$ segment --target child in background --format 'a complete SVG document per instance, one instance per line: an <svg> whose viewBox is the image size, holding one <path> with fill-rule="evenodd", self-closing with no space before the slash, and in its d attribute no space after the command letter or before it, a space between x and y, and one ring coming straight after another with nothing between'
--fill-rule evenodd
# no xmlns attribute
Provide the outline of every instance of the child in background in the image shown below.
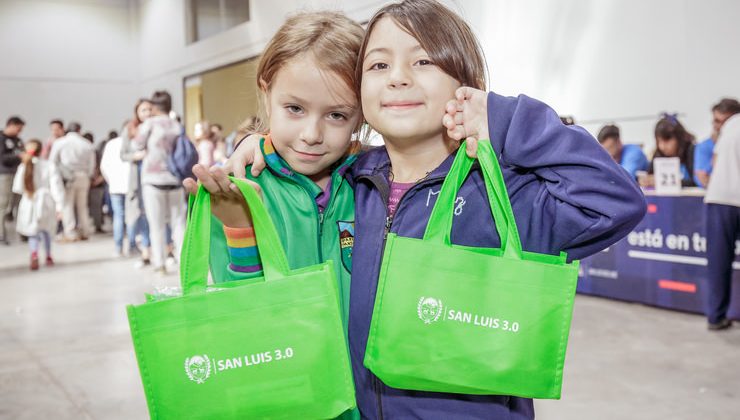
<svg viewBox="0 0 740 420"><path fill-rule="evenodd" d="M57 225L57 203L61 203L64 189L60 178L53 175L48 163L38 157L42 148L42 142L36 138L26 142L25 149L26 153L14 179L13 192L22 196L19 205L16 229L18 233L27 236L30 252L30 270L39 270L39 242L43 240L47 266L52 266L54 262L51 253L51 233L55 232Z"/></svg>
<svg viewBox="0 0 740 420"><path fill-rule="evenodd" d="M358 132L362 118L354 88L354 70L363 35L363 28L342 14L332 12L300 13L288 19L270 41L261 57L257 72L258 87L263 95L264 121L269 121L271 134L258 143L268 167L259 177L250 177L259 187L287 254L290 267L295 269L331 260L335 262L343 323L346 331L348 309L354 212L353 192L343 175L346 169L356 158L357 142L351 143L352 134ZM212 211L216 219L212 224L210 261L212 276L215 282L261 276L261 267L258 250L245 201L238 189L228 179L222 168L196 165L193 172L212 196ZM195 180L187 179L183 182L190 194L197 191ZM344 414L342 418L358 418L357 409Z"/></svg>

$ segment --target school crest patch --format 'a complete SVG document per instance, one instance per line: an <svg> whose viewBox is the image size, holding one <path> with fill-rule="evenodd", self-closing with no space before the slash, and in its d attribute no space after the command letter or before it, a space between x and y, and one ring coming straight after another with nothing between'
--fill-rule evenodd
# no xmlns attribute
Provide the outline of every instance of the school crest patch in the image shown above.
<svg viewBox="0 0 740 420"><path fill-rule="evenodd" d="M339 221L337 222L339 233L339 238L342 262L346 270L351 273L352 269L352 254L354 242L354 222L344 221Z"/></svg>

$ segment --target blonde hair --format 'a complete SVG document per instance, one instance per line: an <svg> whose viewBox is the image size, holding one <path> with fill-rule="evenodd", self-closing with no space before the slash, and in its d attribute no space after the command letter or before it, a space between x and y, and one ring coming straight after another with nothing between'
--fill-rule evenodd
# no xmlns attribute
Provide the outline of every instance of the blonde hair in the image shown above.
<svg viewBox="0 0 740 420"><path fill-rule="evenodd" d="M361 26L340 12L323 11L321 12L302 12L288 18L269 42L262 55L257 69L256 80L258 89L265 93L270 90L273 81L277 73L288 61L309 53L314 57L316 63L322 71L334 73L344 82L358 101L358 109L360 113L359 97L355 91L355 67L363 40L364 32ZM259 131L266 132L269 128L266 123L266 111L260 102L260 122Z"/></svg>

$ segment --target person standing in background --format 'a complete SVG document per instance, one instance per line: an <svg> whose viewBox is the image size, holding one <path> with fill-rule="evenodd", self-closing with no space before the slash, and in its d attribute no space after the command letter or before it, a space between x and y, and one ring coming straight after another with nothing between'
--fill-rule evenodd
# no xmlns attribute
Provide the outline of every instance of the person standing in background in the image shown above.
<svg viewBox="0 0 740 420"><path fill-rule="evenodd" d="M166 274L165 262L166 250L166 224L171 226L176 256L181 244L185 228L186 212L185 195L179 179L169 171L167 162L176 141L182 132L182 126L168 116L171 109L171 97L167 91L156 91L150 100L152 107L152 116L138 127L138 134L130 141L135 150L146 150L146 154L142 162L141 180L145 212L149 222L153 264L157 273Z"/></svg>
<svg viewBox="0 0 740 420"><path fill-rule="evenodd" d="M80 135L81 127L79 123L73 122L68 125L68 131L65 137L54 142L49 159L52 163L64 182L65 190L62 220L64 228L63 241L68 242L88 239L90 224L90 218L88 206L88 197L91 179L94 173L96 161L95 150L90 141Z"/></svg>
<svg viewBox="0 0 740 420"><path fill-rule="evenodd" d="M714 148L714 166L704 200L707 205L705 222L707 239L708 271L707 316L709 330L725 330L733 324L726 316L730 301L736 241L740 239L740 114L736 114L725 121Z"/></svg>
<svg viewBox="0 0 740 420"><path fill-rule="evenodd" d="M54 142L65 135L63 122L59 119L55 119L50 121L49 125L51 133L49 137L43 146L40 155L41 159L48 159Z"/></svg>
<svg viewBox="0 0 740 420"><path fill-rule="evenodd" d="M202 121L195 124L194 130L195 138L195 143L199 157L198 164L205 166L207 168L213 165L214 161L214 153L215 145L209 122L207 121Z"/></svg>
<svg viewBox="0 0 740 420"><path fill-rule="evenodd" d="M721 129L725 122L732 116L740 112L740 104L736 99L728 98L723 98L720 102L714 105L712 109L712 132L711 136L700 143L695 147L694 154L694 179L697 185L704 188L708 185L712 170L713 150Z"/></svg>
<svg viewBox="0 0 740 420"><path fill-rule="evenodd" d="M25 155L23 144L19 136L26 123L18 116L12 116L7 121L5 127L0 133L0 236L0 242L9 245L6 226L6 219L12 214L13 202L13 193L12 189L14 177L17 169Z"/></svg>
<svg viewBox="0 0 740 420"><path fill-rule="evenodd" d="M42 142L37 139L32 139L26 143L26 154L23 159L23 163L19 166L13 183L13 191L22 196L19 206L16 228L17 232L28 237L28 242L30 254L30 270L39 270L39 247L41 241L44 245L46 266L53 266L54 262L51 253L51 234L56 227L56 202L63 189L59 178L52 175L49 169L50 163L38 157L42 149Z"/></svg>
<svg viewBox="0 0 740 420"><path fill-rule="evenodd" d="M129 190L129 184L131 167L131 163L121 159L121 148L122 140L119 136L107 142L103 151L100 164L100 170L107 182L109 188L112 211L114 244L115 244L115 254L118 258L124 255L123 242L125 230L129 243L128 251L136 250L135 233L136 224L132 223L126 226L125 219L125 208L126 196Z"/></svg>
<svg viewBox="0 0 740 420"><path fill-rule="evenodd" d="M210 125L211 138L215 145L213 154L214 156L214 163L221 164L226 161L227 157L227 153L226 142L223 135L223 127L219 124L215 123Z"/></svg>
<svg viewBox="0 0 740 420"><path fill-rule="evenodd" d="M105 180L100 171L100 161L102 154L102 150L100 144L104 144L105 140L100 142L96 147L93 134L89 132L84 135L90 142L93 146L95 154L95 166L93 175L91 179L88 201L90 213L94 227L96 233L104 233L102 228L103 224L103 203L106 185Z"/></svg>
<svg viewBox="0 0 740 420"><path fill-rule="evenodd" d="M135 103L133 117L123 129L121 135L121 160L132 163L129 175L129 189L126 196L125 205L125 224L134 227L134 237L140 234L141 242L141 250L137 247L129 248L129 256L141 253L141 259L136 264L137 269L150 266L150 247L149 224L144 209L141 186L141 166L142 160L146 154L146 150L134 151L130 140L138 134L139 126L151 116L152 106L151 102L145 98L141 98Z"/></svg>
<svg viewBox="0 0 740 420"><path fill-rule="evenodd" d="M628 144L624 145L621 141L620 130L616 125L611 124L602 127L598 134L597 139L601 145L605 148L615 162L619 163L635 180L637 171L647 171L649 163L640 146L635 144Z"/></svg>

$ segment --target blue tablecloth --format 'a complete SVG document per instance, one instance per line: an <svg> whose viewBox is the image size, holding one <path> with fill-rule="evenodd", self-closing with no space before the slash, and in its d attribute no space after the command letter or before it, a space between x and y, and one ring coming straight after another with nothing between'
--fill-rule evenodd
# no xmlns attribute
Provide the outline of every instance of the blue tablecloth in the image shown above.
<svg viewBox="0 0 740 420"><path fill-rule="evenodd" d="M630 235L611 247L582 261L577 292L691 312L704 313L707 273L707 260L704 221L706 208L702 196L663 196L647 195L648 211L645 217ZM740 320L740 258L735 258L733 274L732 302L728 316ZM740 253L740 240L736 245L736 254Z"/></svg>

